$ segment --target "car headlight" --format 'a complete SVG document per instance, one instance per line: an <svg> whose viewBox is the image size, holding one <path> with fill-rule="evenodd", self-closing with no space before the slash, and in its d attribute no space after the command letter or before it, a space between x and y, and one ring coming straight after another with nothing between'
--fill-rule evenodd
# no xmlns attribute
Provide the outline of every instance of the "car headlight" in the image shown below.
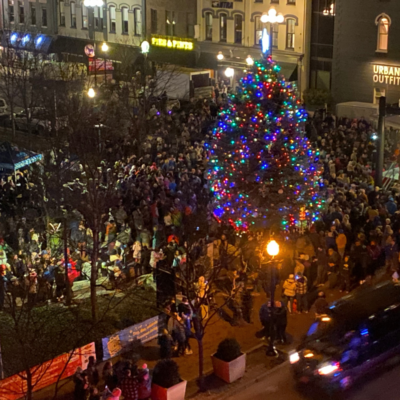
<svg viewBox="0 0 400 400"><path fill-rule="evenodd" d="M340 364L338 363L334 363L330 364L327 364L318 369L318 373L321 375L328 375L333 373L338 370L339 370L340 366Z"/></svg>
<svg viewBox="0 0 400 400"><path fill-rule="evenodd" d="M300 359L299 353L298 352L294 352L289 355L289 360L291 364L293 364L297 363Z"/></svg>

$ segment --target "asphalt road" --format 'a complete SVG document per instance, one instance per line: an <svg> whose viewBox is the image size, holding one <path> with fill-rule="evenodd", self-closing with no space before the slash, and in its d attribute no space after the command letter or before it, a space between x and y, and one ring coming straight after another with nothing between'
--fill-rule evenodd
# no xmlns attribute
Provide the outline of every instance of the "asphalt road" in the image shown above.
<svg viewBox="0 0 400 400"><path fill-rule="evenodd" d="M230 399L235 400L306 400L310 399L315 400L327 400L331 398L325 394L316 392L305 394L296 390L294 381L291 375L289 363L288 362L277 368L264 378L247 389L235 395L230 396ZM365 382L361 382L349 392L341 394L334 398L338 400L400 400L400 395L399 386L400 366L397 366L388 371L379 373L365 379Z"/></svg>

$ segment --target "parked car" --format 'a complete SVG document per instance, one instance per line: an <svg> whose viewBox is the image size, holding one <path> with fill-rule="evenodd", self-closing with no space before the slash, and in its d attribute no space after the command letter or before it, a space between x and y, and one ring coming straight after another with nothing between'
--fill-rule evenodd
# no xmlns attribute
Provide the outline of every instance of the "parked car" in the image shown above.
<svg viewBox="0 0 400 400"><path fill-rule="evenodd" d="M4 100L6 99L0 98L0 116L5 115L3 114L7 114L8 110L8 106L6 101Z"/></svg>
<svg viewBox="0 0 400 400"><path fill-rule="evenodd" d="M52 128L48 113L46 109L37 107L28 110L31 128L31 132L35 134L42 135L49 134ZM15 126L16 130L24 131L28 131L28 120L26 111L23 110L18 113L14 114L14 118ZM56 129L60 129L67 126L67 117L58 117L56 121Z"/></svg>

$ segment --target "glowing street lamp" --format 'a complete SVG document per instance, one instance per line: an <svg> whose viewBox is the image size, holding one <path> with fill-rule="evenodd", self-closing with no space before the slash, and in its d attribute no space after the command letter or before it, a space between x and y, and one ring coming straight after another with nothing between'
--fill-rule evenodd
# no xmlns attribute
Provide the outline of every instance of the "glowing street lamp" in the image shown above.
<svg viewBox="0 0 400 400"><path fill-rule="evenodd" d="M275 262L273 259L270 264L271 271L270 276L270 281L271 285L270 290L270 305L272 321L274 321L275 305L276 273L276 269ZM270 335L269 342L268 346L266 350L266 356L276 357L278 354L276 350L274 345L275 335L275 327L271 323L270 330ZM266 250L268 254L273 258L279 254L279 244L275 240L271 240L267 245Z"/></svg>
<svg viewBox="0 0 400 400"><path fill-rule="evenodd" d="M222 52L221 51L216 55L218 56L216 56L219 61L222 61L224 58L224 56Z"/></svg>
<svg viewBox="0 0 400 400"><path fill-rule="evenodd" d="M150 45L148 41L143 41L141 44L141 49L142 53L146 55L148 54L150 49Z"/></svg>
<svg viewBox="0 0 400 400"><path fill-rule="evenodd" d="M267 244L267 253L271 256L273 257L278 255L279 253L279 245L274 239Z"/></svg>
<svg viewBox="0 0 400 400"><path fill-rule="evenodd" d="M262 23L270 23L270 33L269 38L270 42L269 47L269 52L270 56L272 56L273 34L273 25L276 23L283 23L284 21L284 16L281 14L277 14L276 10L272 8L268 11L268 13L267 14L263 14L260 19ZM263 51L267 46L263 45Z"/></svg>
<svg viewBox="0 0 400 400"><path fill-rule="evenodd" d="M265 23L269 23L268 22L272 24L277 23L282 23L284 20L284 16L281 14L277 14L276 10L272 8L268 11L268 13L267 14L263 14L261 17L261 22Z"/></svg>
<svg viewBox="0 0 400 400"><path fill-rule="evenodd" d="M233 78L234 74L234 69L229 67L227 69L226 67L225 73L226 77L231 78Z"/></svg>
<svg viewBox="0 0 400 400"><path fill-rule="evenodd" d="M106 42L103 42L101 49L103 52L107 52L109 49L109 47Z"/></svg>
<svg viewBox="0 0 400 400"><path fill-rule="evenodd" d="M88 92L87 93L88 97L90 98L94 98L96 94L94 89L93 88L89 88Z"/></svg>
<svg viewBox="0 0 400 400"><path fill-rule="evenodd" d="M246 57L246 62L248 66L250 66L254 65L254 60L249 54L247 58Z"/></svg>

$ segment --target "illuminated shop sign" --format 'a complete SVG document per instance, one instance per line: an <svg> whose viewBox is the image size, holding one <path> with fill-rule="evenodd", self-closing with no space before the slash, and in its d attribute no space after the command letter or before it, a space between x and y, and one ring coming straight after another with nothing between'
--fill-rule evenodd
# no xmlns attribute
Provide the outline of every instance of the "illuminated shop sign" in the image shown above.
<svg viewBox="0 0 400 400"><path fill-rule="evenodd" d="M152 37L151 42L153 46L168 48L182 50L194 50L194 44L192 41L186 40L179 40L167 37L162 37L156 36L158 37Z"/></svg>
<svg viewBox="0 0 400 400"><path fill-rule="evenodd" d="M373 65L373 83L377 83L400 86L400 67L389 66L381 65Z"/></svg>

